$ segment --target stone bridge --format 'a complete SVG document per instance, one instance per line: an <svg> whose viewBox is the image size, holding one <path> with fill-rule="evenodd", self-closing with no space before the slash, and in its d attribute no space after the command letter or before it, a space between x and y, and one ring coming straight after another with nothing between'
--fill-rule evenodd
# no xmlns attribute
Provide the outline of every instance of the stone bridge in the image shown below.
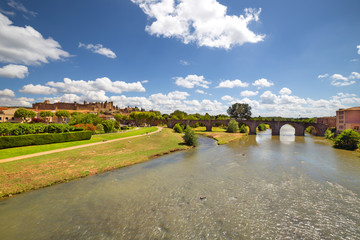
<svg viewBox="0 0 360 240"><path fill-rule="evenodd" d="M258 125L262 123L269 125L272 130L272 135L280 135L280 131L281 127L288 124L295 128L295 136L304 136L307 127L312 126L315 130L315 136L324 136L325 131L329 126L325 124L296 122L286 121L264 121L246 120L236 119L240 126L244 124L249 127L249 135L256 135L256 130ZM167 120L155 120L150 124L153 125L164 124L171 128L177 123L181 123L187 126L193 127L197 122L201 125L206 127L206 131L212 131L212 127L217 124L228 125L230 120L176 120L171 119Z"/></svg>

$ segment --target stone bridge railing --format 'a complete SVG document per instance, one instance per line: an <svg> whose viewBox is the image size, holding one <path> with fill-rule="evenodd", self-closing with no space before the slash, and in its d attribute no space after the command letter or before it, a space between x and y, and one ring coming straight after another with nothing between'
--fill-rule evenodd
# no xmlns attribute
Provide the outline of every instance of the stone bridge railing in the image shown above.
<svg viewBox="0 0 360 240"><path fill-rule="evenodd" d="M293 126L295 129L295 136L304 136L306 128L310 126L314 127L316 131L316 136L324 136L325 132L329 125L324 124L312 123L308 123L285 121L263 121L247 120L235 119L240 125L244 124L249 127L249 135L256 135L256 130L258 125L262 123L269 125L272 130L272 135L280 135L280 131L281 127L287 124ZM181 123L187 126L193 127L196 123L200 123L201 125L205 126L207 131L211 131L213 126L217 124L229 125L228 124L230 120L176 120L171 119L167 120L156 120L152 121L151 125L155 125L164 124L171 128L177 123Z"/></svg>

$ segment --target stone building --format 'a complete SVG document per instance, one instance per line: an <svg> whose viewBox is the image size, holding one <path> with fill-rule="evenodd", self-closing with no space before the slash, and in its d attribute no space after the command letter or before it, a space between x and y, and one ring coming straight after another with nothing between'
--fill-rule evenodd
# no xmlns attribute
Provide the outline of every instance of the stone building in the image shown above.
<svg viewBox="0 0 360 240"><path fill-rule="evenodd" d="M329 128L336 127L336 118L335 116L333 117L320 117L315 119L315 123L324 124L329 126Z"/></svg>
<svg viewBox="0 0 360 240"><path fill-rule="evenodd" d="M78 102L70 103L60 102L54 103L50 103L50 100L46 100L42 103L33 103L32 108L38 111L48 111L55 110L53 111L62 110L84 111L97 112L112 112L121 111L118 107L113 105L113 102L103 102L87 103L85 100L82 105L82 103L76 103Z"/></svg>
<svg viewBox="0 0 360 240"><path fill-rule="evenodd" d="M360 132L360 107L354 107L350 108L344 109L339 109L336 113L336 125L337 133L340 133L346 129L352 129L358 132Z"/></svg>

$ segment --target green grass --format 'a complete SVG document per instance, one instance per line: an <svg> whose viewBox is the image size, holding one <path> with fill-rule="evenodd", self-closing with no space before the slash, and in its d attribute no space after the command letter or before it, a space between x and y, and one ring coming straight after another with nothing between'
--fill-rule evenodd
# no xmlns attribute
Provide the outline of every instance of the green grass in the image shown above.
<svg viewBox="0 0 360 240"><path fill-rule="evenodd" d="M207 132L205 127L200 127L194 129L196 133L200 134L204 136L212 138L216 140L217 140L218 145L222 145L241 138L245 136L247 134L239 133L230 133L226 132L226 129L218 127L214 127L212 128L212 132Z"/></svg>
<svg viewBox="0 0 360 240"><path fill-rule="evenodd" d="M40 156L0 164L0 198L27 191L79 178L100 173L114 169L143 162L148 160L171 152L191 148L182 144L182 135L175 132L171 129L164 128L162 131L151 135L146 135L123 141L110 142L105 144L92 146Z"/></svg>
<svg viewBox="0 0 360 240"><path fill-rule="evenodd" d="M98 142L101 142L105 140L110 140L139 135L143 134L147 132L153 132L158 129L155 127L147 127L145 128L141 128L137 130L125 131L127 132L114 133L94 135L92 137L90 140L79 141L59 143L43 145L28 146L22 147L13 148L5 149L0 150L0 159L4 159L14 157L35 153L70 147L81 145Z"/></svg>

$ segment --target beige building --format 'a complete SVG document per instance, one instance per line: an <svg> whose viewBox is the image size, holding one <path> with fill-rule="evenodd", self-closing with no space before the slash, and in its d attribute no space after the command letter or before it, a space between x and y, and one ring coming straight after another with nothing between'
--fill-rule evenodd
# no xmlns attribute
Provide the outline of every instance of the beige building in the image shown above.
<svg viewBox="0 0 360 240"><path fill-rule="evenodd" d="M346 129L352 129L358 132L360 132L360 107L354 107L350 108L344 109L339 109L336 113L336 125L337 133L340 133Z"/></svg>
<svg viewBox="0 0 360 240"><path fill-rule="evenodd" d="M15 111L20 108L14 108L0 107L0 123L3 122L21 123L22 121L22 119L20 118L15 118L14 115Z"/></svg>

